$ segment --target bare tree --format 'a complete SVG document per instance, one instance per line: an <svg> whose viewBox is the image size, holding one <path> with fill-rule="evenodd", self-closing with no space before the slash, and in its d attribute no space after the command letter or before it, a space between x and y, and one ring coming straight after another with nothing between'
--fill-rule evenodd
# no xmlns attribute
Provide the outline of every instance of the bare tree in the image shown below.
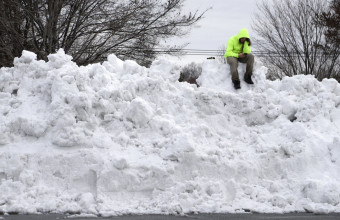
<svg viewBox="0 0 340 220"><path fill-rule="evenodd" d="M100 61L110 53L114 53L123 59L134 59L143 65L148 65L156 55L155 48L160 45L162 39L185 34L191 29L187 29L202 18L203 13L198 12L182 14L183 0L68 0L1 0L0 7L0 21L1 35L9 39L18 39L19 49L27 49L37 53L39 59L46 59L47 55L54 52L60 48L64 48L65 52L72 55L76 63L84 65ZM6 50L13 50L13 46L7 45ZM14 51L10 56L18 56L18 52Z"/></svg>
<svg viewBox="0 0 340 220"><path fill-rule="evenodd" d="M202 72L202 65L194 62L192 62L186 65L181 69L180 74L179 82L187 82L191 84L195 84L198 86L197 82L195 81L198 79Z"/></svg>
<svg viewBox="0 0 340 220"><path fill-rule="evenodd" d="M301 74L307 75L311 74L320 80L324 78L335 77L339 74L339 48L332 48L332 51L322 49L328 44L325 38L325 27L315 22L315 13L321 13L327 6L324 0L276 0L271 4L264 1L258 5L259 12L255 16L253 27L256 33L255 42L258 50L264 51L267 55L263 60L265 64L275 67L276 71L272 72L276 75L270 78L282 78L282 76L289 76Z"/></svg>

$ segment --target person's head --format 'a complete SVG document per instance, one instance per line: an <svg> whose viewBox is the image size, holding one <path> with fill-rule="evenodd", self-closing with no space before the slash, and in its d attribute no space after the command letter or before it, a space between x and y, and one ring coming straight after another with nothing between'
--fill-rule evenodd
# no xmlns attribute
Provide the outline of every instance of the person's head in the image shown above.
<svg viewBox="0 0 340 220"><path fill-rule="evenodd" d="M243 44L246 40L247 41L249 45L250 46L251 46L251 42L249 38L248 38L242 37L244 38L239 38L239 42Z"/></svg>
<svg viewBox="0 0 340 220"><path fill-rule="evenodd" d="M246 40L246 38L242 37L244 38L241 38L239 39L240 43L244 43Z"/></svg>

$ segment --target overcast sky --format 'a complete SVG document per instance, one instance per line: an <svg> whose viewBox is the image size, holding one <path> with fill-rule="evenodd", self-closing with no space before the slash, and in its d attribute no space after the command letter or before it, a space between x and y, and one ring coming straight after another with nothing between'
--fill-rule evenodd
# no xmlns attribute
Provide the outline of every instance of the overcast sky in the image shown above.
<svg viewBox="0 0 340 220"><path fill-rule="evenodd" d="M202 20L198 24L199 27L192 29L189 35L184 38L175 40L176 44L180 44L189 43L186 49L202 49L217 50L227 43L229 37L235 35L243 28L247 28L251 38L252 34L251 24L254 13L257 10L256 3L262 0L186 0L185 5L185 10L193 11L197 10L202 11L211 7L211 9L207 12ZM196 60L205 59L207 56L198 56L194 57L191 56L184 59Z"/></svg>

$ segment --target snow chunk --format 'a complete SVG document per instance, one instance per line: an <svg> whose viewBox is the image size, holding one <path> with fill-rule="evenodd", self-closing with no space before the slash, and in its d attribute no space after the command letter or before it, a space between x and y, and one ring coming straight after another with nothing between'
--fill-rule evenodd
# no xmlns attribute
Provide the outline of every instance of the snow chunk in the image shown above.
<svg viewBox="0 0 340 220"><path fill-rule="evenodd" d="M57 131L53 139L52 143L58 146L63 147L69 147L80 146L85 147L89 145L90 143L88 140L88 138L93 135L92 134L91 132L81 127L77 127L67 126L69 127L64 127Z"/></svg>
<svg viewBox="0 0 340 220"><path fill-rule="evenodd" d="M116 55L112 54L110 54L107 59L109 60L104 62L103 61L103 65L109 72L114 73L121 73L123 69L124 63L123 61L119 59Z"/></svg>
<svg viewBox="0 0 340 220"><path fill-rule="evenodd" d="M56 54L52 54L48 55L48 60L49 60L48 64L55 68L61 68L65 65L73 63L72 62L72 56L68 55L67 56L62 48L61 49L60 48Z"/></svg>
<svg viewBox="0 0 340 220"><path fill-rule="evenodd" d="M29 51L23 50L22 55L20 58L14 58L14 65L17 65L21 63L26 64L30 64L32 61L37 60L37 55L34 53Z"/></svg>
<svg viewBox="0 0 340 220"><path fill-rule="evenodd" d="M123 66L123 70L124 74L130 74L128 75L139 74L144 74L144 68L137 64L137 62L130 60L128 60L124 62Z"/></svg>
<svg viewBox="0 0 340 220"><path fill-rule="evenodd" d="M32 136L38 138L43 136L45 132L48 127L48 125L46 122L46 121L36 118L34 116L32 117L26 117L28 118L20 117L16 118L15 120L11 122L10 126L11 132L12 132L19 134L23 133L21 134Z"/></svg>
<svg viewBox="0 0 340 220"><path fill-rule="evenodd" d="M154 115L154 111L152 107L150 106L148 102L147 102L143 99L138 97L138 98L133 99L129 105L128 108L125 113L125 118L130 121L134 123L137 127L142 127L146 125Z"/></svg>

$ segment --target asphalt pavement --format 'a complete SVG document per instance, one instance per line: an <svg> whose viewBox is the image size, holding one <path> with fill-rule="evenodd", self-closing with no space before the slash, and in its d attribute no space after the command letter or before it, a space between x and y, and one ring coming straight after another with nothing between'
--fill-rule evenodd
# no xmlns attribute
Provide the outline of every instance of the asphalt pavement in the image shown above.
<svg viewBox="0 0 340 220"><path fill-rule="evenodd" d="M49 215L42 214L40 215L0 215L0 220L60 220L65 219L88 220L311 220L340 220L340 213L325 214L319 215L308 213L292 213L288 214L203 214L179 216L169 215L129 215L125 216L105 217L88 217L73 215L47 214Z"/></svg>

